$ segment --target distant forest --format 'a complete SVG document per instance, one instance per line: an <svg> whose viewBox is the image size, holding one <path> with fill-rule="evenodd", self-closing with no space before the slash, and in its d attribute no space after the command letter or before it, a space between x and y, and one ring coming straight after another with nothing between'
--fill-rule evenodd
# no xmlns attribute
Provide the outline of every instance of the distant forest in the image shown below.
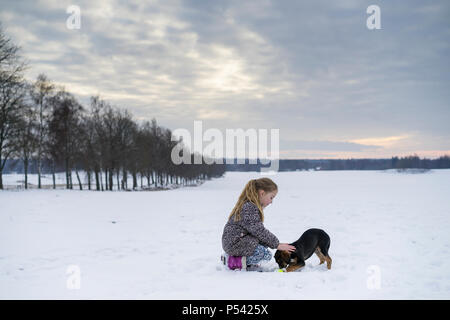
<svg viewBox="0 0 450 320"><path fill-rule="evenodd" d="M420 158L416 155L403 157L393 157L390 159L334 159L312 160L297 160L279 159L279 171L313 170L376 170L399 169L407 169L411 168L424 169L443 169L450 168L450 156L443 156L437 159L432 159ZM249 160L245 160L245 164L226 164L226 171L260 171L260 168L264 167L268 167L268 165L254 164L249 164Z"/></svg>
<svg viewBox="0 0 450 320"><path fill-rule="evenodd" d="M412 168L423 169L446 169L450 168L450 156L443 156L437 159L432 159L420 158L415 155L404 157L393 157L390 159L331 159L313 160L291 159L279 159L279 171L316 170L376 170L399 169L408 169ZM220 165L224 171L254 171L259 172L261 168L268 167L268 165L262 165L258 162L257 164L250 164L248 159L244 159L245 164L237 164L237 159L233 159L233 164L225 164L226 160L224 159L224 165ZM5 166L4 173L24 173L23 161L17 159L15 160L9 160ZM42 173L50 174L52 170L50 161L44 160L42 166ZM37 161L33 160L29 162L28 173L37 173ZM61 164L56 167L56 172L63 172L65 167Z"/></svg>

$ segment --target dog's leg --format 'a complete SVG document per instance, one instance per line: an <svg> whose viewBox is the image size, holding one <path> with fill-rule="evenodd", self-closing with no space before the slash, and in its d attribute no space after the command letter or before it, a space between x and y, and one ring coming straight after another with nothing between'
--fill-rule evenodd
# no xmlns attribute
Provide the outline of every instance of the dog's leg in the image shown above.
<svg viewBox="0 0 450 320"><path fill-rule="evenodd" d="M286 268L286 272L292 272L297 270L305 266L301 264L291 264Z"/></svg>
<svg viewBox="0 0 450 320"><path fill-rule="evenodd" d="M330 269L331 269L332 260L330 256L325 256L325 259L327 263L327 268Z"/></svg>
<svg viewBox="0 0 450 320"><path fill-rule="evenodd" d="M320 264L323 264L326 260L325 256L322 253L319 247L317 247L315 251L315 253L318 257L320 260Z"/></svg>
<svg viewBox="0 0 450 320"><path fill-rule="evenodd" d="M297 270L305 266L305 262L297 257L296 256L293 260L292 258L289 265L286 269L287 272L292 272Z"/></svg>

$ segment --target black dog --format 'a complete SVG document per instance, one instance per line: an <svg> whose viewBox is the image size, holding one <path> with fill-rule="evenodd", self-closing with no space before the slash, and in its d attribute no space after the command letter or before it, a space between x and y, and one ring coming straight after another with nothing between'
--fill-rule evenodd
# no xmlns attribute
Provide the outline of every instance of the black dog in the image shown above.
<svg viewBox="0 0 450 320"><path fill-rule="evenodd" d="M305 266L305 262L314 252L320 258L320 264L327 262L327 268L331 269L332 258L327 254L330 246L330 238L326 232L320 229L309 229L303 233L301 237L298 240L290 244L296 247L296 251L291 253L284 251L277 250L274 257L280 268L285 268L287 265L286 272L291 272Z"/></svg>

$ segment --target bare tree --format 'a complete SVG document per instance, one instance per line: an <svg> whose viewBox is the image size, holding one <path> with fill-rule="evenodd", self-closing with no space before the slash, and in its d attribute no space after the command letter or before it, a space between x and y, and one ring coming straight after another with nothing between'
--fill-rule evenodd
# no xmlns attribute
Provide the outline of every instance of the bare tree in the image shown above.
<svg viewBox="0 0 450 320"><path fill-rule="evenodd" d="M90 103L91 109L89 115L89 119L87 123L89 140L90 146L90 156L92 160L95 179L96 181L96 188L98 191L103 190L102 173L105 163L106 154L105 131L103 120L103 114L106 104L99 96L93 96Z"/></svg>
<svg viewBox="0 0 450 320"><path fill-rule="evenodd" d="M17 136L20 117L19 112L20 105L25 93L23 76L22 75L25 68L25 64L21 59L18 53L19 48L11 42L10 38L5 35L0 24L0 189L3 189L3 170L8 159L15 150L14 140Z"/></svg>
<svg viewBox="0 0 450 320"><path fill-rule="evenodd" d="M37 138L38 136L37 147L37 160L38 182L38 188L41 189L41 181L42 161L44 154L44 139L46 135L46 131L48 130L47 121L48 116L47 112L50 107L50 100L53 93L55 87L49 80L46 75L42 73L38 75L37 80L33 84L31 88L31 96L35 106L37 110L38 117Z"/></svg>
<svg viewBox="0 0 450 320"><path fill-rule="evenodd" d="M135 142L137 129L137 125L133 120L131 114L126 110L122 112L118 110L116 113L116 121L115 143L118 147L118 151L117 155L118 161L117 176L119 181L120 170L122 173L122 183L118 183L118 189L122 188L123 189L127 188L127 182L128 172L132 173L133 183L133 189L137 189L136 164L136 155Z"/></svg>
<svg viewBox="0 0 450 320"><path fill-rule="evenodd" d="M17 133L15 141L15 154L20 160L21 158L23 162L25 182L25 189L28 189L28 171L29 163L32 158L37 146L37 119L36 114L34 110L30 104L23 101L19 109L19 117L17 129Z"/></svg>
<svg viewBox="0 0 450 320"><path fill-rule="evenodd" d="M137 164L139 173L142 177L146 177L147 181L147 186L151 186L151 177L153 177L154 163L154 151L156 140L152 133L152 128L149 121L145 121L140 127L136 138L137 156ZM142 182L141 185L142 188Z"/></svg>
<svg viewBox="0 0 450 320"><path fill-rule="evenodd" d="M84 108L79 103L72 94L68 93L63 89L57 92L55 96L51 98L52 111L49 123L49 131L53 141L55 150L58 150L57 159L63 161L66 175L66 185L67 189L73 189L72 176L72 170L74 167L74 161L77 151L78 144L77 139L78 129L80 125L80 118Z"/></svg>

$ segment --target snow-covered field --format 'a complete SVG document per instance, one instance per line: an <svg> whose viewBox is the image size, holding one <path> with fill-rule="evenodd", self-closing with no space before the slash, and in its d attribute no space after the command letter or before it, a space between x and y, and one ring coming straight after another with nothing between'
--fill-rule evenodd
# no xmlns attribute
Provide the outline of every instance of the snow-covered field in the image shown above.
<svg viewBox="0 0 450 320"><path fill-rule="evenodd" d="M81 299L317 299L450 299L450 170L436 170L421 174L403 174L392 171L285 172L270 176L279 185L279 192L272 205L265 210L265 225L284 242L293 242L309 227L323 228L331 237L330 255L333 259L332 270L327 270L314 255L302 271L291 273L226 271L220 264L222 228L243 187L249 179L260 177L259 173L227 173L224 178L209 181L200 186L153 192L109 192L52 190L0 191L0 299Z"/></svg>

